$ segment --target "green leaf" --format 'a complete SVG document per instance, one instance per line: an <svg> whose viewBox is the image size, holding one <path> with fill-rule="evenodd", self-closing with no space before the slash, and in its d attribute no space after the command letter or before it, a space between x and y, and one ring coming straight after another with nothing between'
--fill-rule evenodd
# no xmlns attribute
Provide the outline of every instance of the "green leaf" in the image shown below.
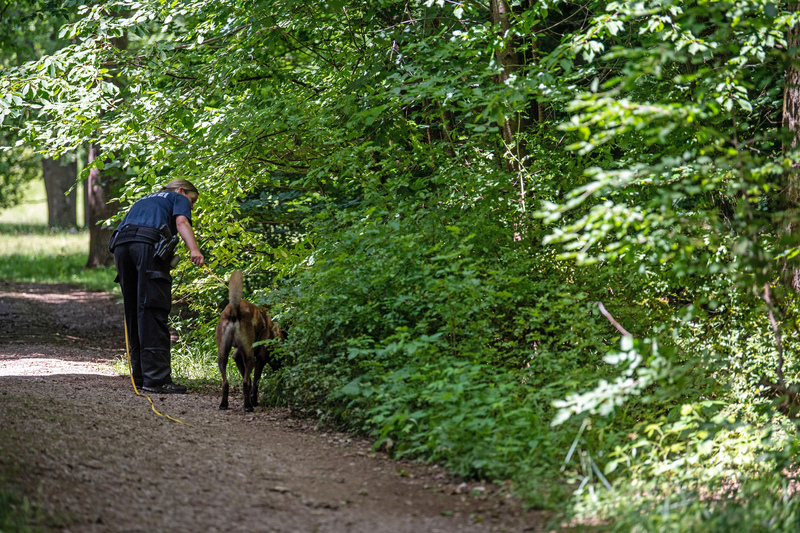
<svg viewBox="0 0 800 533"><path fill-rule="evenodd" d="M360 384L360 378L356 378L341 388L340 391L342 393L349 396L359 396L362 392L362 388Z"/></svg>

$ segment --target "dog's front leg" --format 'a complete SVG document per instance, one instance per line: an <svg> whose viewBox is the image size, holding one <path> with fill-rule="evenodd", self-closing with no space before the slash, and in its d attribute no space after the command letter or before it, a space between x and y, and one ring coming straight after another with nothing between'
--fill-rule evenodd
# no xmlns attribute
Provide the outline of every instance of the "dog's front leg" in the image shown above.
<svg viewBox="0 0 800 533"><path fill-rule="evenodd" d="M260 347L259 352L257 350L258 356L255 360L255 368L251 391L251 403L254 407L258 405L258 396L259 392L258 389L260 380L266 363L264 350L265 351L264 347Z"/></svg>

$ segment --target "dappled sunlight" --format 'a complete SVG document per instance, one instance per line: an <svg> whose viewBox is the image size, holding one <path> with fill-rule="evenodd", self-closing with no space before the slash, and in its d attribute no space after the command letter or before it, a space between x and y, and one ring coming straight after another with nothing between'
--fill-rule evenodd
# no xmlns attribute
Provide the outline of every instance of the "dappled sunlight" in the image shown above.
<svg viewBox="0 0 800 533"><path fill-rule="evenodd" d="M66 360L50 357L24 357L20 358L6 355L0 355L0 377L23 376L27 377L36 376L48 376L70 374L86 374L112 376L118 375L109 364L105 363L74 361Z"/></svg>
<svg viewBox="0 0 800 533"><path fill-rule="evenodd" d="M50 303L83 302L89 301L96 298L96 293L83 290L78 290L69 293L47 292L22 292L16 291L7 293L0 290L0 295L10 295L15 298Z"/></svg>

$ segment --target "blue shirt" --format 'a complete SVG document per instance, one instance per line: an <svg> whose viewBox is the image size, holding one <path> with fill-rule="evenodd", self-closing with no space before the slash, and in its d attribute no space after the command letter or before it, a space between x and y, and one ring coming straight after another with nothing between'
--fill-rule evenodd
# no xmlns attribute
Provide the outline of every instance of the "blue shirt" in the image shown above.
<svg viewBox="0 0 800 533"><path fill-rule="evenodd" d="M162 191L147 196L136 201L125 216L118 230L128 225L135 225L151 227L158 229L167 224L173 236L177 234L176 216L181 215L186 217L191 225L191 203L187 197L174 191Z"/></svg>

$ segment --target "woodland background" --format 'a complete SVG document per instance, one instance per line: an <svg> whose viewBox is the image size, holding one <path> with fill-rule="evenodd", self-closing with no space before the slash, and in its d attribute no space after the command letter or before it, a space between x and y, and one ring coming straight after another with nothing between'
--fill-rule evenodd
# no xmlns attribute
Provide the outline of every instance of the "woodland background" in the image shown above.
<svg viewBox="0 0 800 533"><path fill-rule="evenodd" d="M253 0L29 1L0 2L0 121L0 203L13 205L23 184L43 172L52 203L51 226L75 225L64 191L83 180L90 241L86 267L109 265L106 241L128 205L174 178L188 178L202 191L195 212L195 230L209 266L221 278L237 267L247 272L247 292L289 330L289 341L277 347L285 366L262 385L266 403L287 406L368 436L394 456L439 462L459 476L509 482L530 506L554 509L574 524L626 531L788 531L800 528L800 499L795 498L800 362L798 358L800 81L798 3L761 0L715 1L325 1L310 3ZM214 373L213 327L227 294L211 274L184 261L174 272L175 298L191 308L172 323L181 336L175 353Z"/></svg>

